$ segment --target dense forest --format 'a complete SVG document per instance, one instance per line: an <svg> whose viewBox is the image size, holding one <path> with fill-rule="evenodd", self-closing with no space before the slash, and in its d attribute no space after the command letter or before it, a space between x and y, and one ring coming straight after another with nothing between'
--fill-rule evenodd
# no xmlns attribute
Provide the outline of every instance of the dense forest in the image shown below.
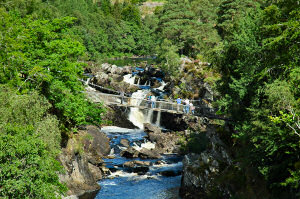
<svg viewBox="0 0 300 199"><path fill-rule="evenodd" d="M70 133L75 131L80 125L91 124L101 124L101 118L106 111L99 105L94 105L85 99L82 83L78 81L89 62L100 63L107 58L129 56L157 55L160 65L168 75L176 78L180 57L185 56L211 63L212 69L221 75L213 84L217 92L215 106L219 109L218 113L230 118L232 145L235 159L245 171L251 169L265 180L271 198L296 198L300 196L300 1L294 0L168 0L163 5L156 8L152 14L145 16L139 8L143 1L75 0L3 0L0 3L0 164L0 198L55 198L66 192L66 187L59 182L58 173L62 169L56 158Z"/></svg>

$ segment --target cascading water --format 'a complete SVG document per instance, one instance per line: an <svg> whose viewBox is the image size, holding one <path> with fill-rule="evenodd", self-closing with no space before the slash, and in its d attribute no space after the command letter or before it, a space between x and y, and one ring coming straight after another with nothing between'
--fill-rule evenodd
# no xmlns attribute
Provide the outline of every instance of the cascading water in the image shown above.
<svg viewBox="0 0 300 199"><path fill-rule="evenodd" d="M155 124L156 126L160 126L161 115L161 111L158 111L157 119Z"/></svg>
<svg viewBox="0 0 300 199"><path fill-rule="evenodd" d="M140 77L137 82L137 85L140 85Z"/></svg>
<svg viewBox="0 0 300 199"><path fill-rule="evenodd" d="M141 129L143 129L143 125L146 121L146 119L143 112L138 108L134 107L132 107L130 108L129 119L133 124ZM138 91L133 93L132 96L131 101L130 99L130 104L134 106L139 106L143 99L145 99L145 98L149 92L149 90L138 90Z"/></svg>
<svg viewBox="0 0 300 199"><path fill-rule="evenodd" d="M146 139L146 134L143 130L143 123L150 123L155 122L155 125L160 126L161 111L158 111L156 121L153 117L154 109L143 110L131 106L128 118L138 129L128 129L116 127L104 127L101 129L110 139L111 147L112 149L108 159L104 159L106 166L110 171L110 175L106 178L99 181L100 186L102 187L95 199L105 198L114 199L141 199L179 199L178 192L181 180L180 174L182 170L182 158L171 154L163 154L161 159L148 159L146 160L138 158L130 159L122 157L120 152L127 149L121 142L124 139L128 140L131 147L138 151L155 149L155 144ZM133 106L140 106L143 101L150 91L145 89L133 93L129 103ZM126 168L125 163L134 160L140 163L143 162L148 163L143 166L136 166L132 169L143 169L143 171L130 170L133 168ZM136 77L129 74L124 76L124 81L132 85L136 85L135 82ZM166 84L162 81L159 90L162 92ZM166 177L163 173L170 173L173 175ZM150 86L151 81L145 82ZM157 107L158 109L160 105L159 102ZM138 84L141 82L138 79Z"/></svg>
<svg viewBox="0 0 300 199"><path fill-rule="evenodd" d="M163 91L165 86L168 84L163 81L161 81L161 86L156 89Z"/></svg>
<svg viewBox="0 0 300 199"><path fill-rule="evenodd" d="M134 85L135 81L135 76L132 75L132 74L128 74L123 76L123 81L128 83L132 85Z"/></svg>
<svg viewBox="0 0 300 199"><path fill-rule="evenodd" d="M141 129L143 129L143 123L151 123L152 125L153 117L153 109L149 109L146 113L146 116L143 111L138 108L134 107L131 107L130 110L129 116L129 120L136 126ZM137 90L139 91L133 93L132 96L130 104L134 106L139 106L142 101L147 95L150 91L148 90ZM135 76L130 75L132 74L127 74L126 76L125 74L123 81L124 81L132 85L135 85ZM161 113L159 110L157 116L154 126L155 125L160 127ZM162 91L163 91L165 86L168 84L163 81L161 81L161 86L156 89ZM147 81L146 80L145 85L149 84L149 86L151 85L151 81ZM139 77L137 84L138 86L140 83L140 79Z"/></svg>
<svg viewBox="0 0 300 199"><path fill-rule="evenodd" d="M152 123L153 113L153 109L149 109L147 113L146 123L147 122L148 123Z"/></svg>

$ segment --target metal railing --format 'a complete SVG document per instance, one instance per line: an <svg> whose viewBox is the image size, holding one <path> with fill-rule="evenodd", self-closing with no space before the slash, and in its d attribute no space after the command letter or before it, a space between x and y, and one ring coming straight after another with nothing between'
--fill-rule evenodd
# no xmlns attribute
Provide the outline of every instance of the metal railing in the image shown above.
<svg viewBox="0 0 300 199"><path fill-rule="evenodd" d="M155 109L158 111L164 111L178 113L192 114L192 107L168 101L153 101L142 98L130 97L125 96L123 97L119 95L110 94L97 92L93 92L93 94L87 93L89 97L92 101L97 103L102 102L106 104L117 104L130 107L135 107L147 109ZM214 114L215 112L213 108L208 107L204 107L194 106L194 114L197 115ZM188 107L188 111L187 113L187 109Z"/></svg>

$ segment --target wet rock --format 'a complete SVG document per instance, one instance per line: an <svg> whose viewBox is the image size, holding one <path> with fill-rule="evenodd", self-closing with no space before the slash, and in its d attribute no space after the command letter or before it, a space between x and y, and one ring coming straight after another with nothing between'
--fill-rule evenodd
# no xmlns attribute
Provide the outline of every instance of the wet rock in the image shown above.
<svg viewBox="0 0 300 199"><path fill-rule="evenodd" d="M137 160L133 161L126 162L122 165L125 167L130 167L141 166L145 166L149 167L151 164L151 162L147 161L140 161Z"/></svg>
<svg viewBox="0 0 300 199"><path fill-rule="evenodd" d="M123 165L123 167L127 169L127 170L131 172L138 173L140 175L142 175L149 171L149 167L151 163L149 162L139 161L135 160L137 161L133 161L125 162Z"/></svg>
<svg viewBox="0 0 300 199"><path fill-rule="evenodd" d="M139 151L138 151L132 147L129 147L125 150L121 151L120 155L123 157L130 158L137 158L139 154Z"/></svg>
<svg viewBox="0 0 300 199"><path fill-rule="evenodd" d="M167 170L166 171L162 171L159 173L163 176L170 177L178 176L181 175L181 171L175 170Z"/></svg>
<svg viewBox="0 0 300 199"><path fill-rule="evenodd" d="M148 137L149 140L156 143L155 148L155 149L161 153L178 153L180 148L181 147L177 144L179 139L179 138L176 134L172 133L162 133L160 129L150 124L144 124L145 132L147 133Z"/></svg>
<svg viewBox="0 0 300 199"><path fill-rule="evenodd" d="M158 127L148 123L144 123L144 131L148 133L148 132L152 132L157 134L161 133L161 129Z"/></svg>
<svg viewBox="0 0 300 199"><path fill-rule="evenodd" d="M123 139L120 140L120 145L125 147L129 147L130 145L130 144L129 140L123 138Z"/></svg>
<svg viewBox="0 0 300 199"><path fill-rule="evenodd" d="M161 158L161 156L158 151L154 150L151 150L143 148L139 151L138 157L142 158L143 159L157 159Z"/></svg>

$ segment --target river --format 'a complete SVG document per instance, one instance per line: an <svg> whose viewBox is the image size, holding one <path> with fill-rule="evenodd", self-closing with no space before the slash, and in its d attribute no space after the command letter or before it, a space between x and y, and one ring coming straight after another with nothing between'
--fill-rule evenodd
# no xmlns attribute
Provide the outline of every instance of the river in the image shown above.
<svg viewBox="0 0 300 199"><path fill-rule="evenodd" d="M107 168L109 168L110 172L106 177L99 182L101 189L95 199L179 199L179 193L178 193L181 181L182 161L182 157L178 156L175 154L163 154L161 158L157 159L151 159L129 158L121 157L120 152L126 149L121 141L122 139L128 141L129 145L137 150L141 150L143 148L150 149L155 147L155 143L151 143L145 138L146 134L143 130L143 123L151 123L156 126L160 127L160 114L156 114L157 118L153 118L153 111L142 111L136 108L131 108L127 118L138 128L136 129L129 129L112 126L102 127L102 131L110 138L111 151L110 158L104 159ZM145 167L129 168L123 165L131 161L139 161L148 165ZM150 91L145 89L138 91L131 96L145 98ZM123 80L134 85L134 79L130 79L129 75ZM162 81L160 88L162 90L165 85L166 84ZM132 103L139 103L139 100L132 100Z"/></svg>
<svg viewBox="0 0 300 199"><path fill-rule="evenodd" d="M180 173L182 169L181 157L179 157L173 154L163 155L163 157L159 159L139 159L141 158L128 159L120 156L120 151L123 149L119 141L123 138L128 139L131 146L135 146L137 148L151 146L151 144L144 139L145 133L141 130L127 129L116 127L105 127L101 130L106 133L111 140L111 146L115 159L104 159L107 166L113 172L105 179L99 181L100 186L102 187L95 199L174 199L179 199L178 192L180 185L181 177ZM151 165L146 173L135 173L123 167L124 162L135 160L151 162ZM167 177L160 174L164 171L171 171L178 174L177 176L173 176ZM156 163L160 161L160 165Z"/></svg>

